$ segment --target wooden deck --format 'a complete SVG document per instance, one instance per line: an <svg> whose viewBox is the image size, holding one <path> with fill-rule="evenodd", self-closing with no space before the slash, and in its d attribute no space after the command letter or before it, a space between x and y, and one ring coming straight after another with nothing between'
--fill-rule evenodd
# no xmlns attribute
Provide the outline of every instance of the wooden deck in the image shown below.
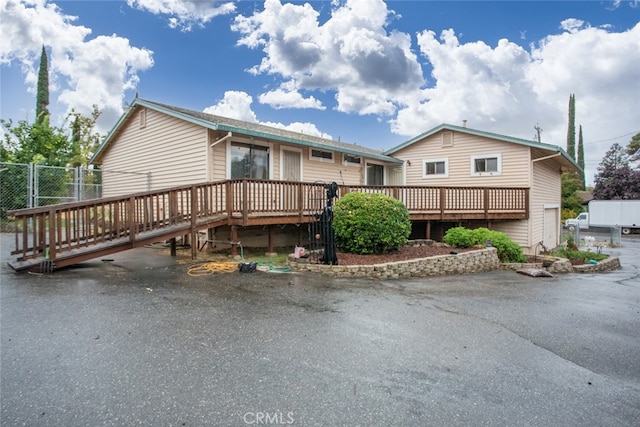
<svg viewBox="0 0 640 427"><path fill-rule="evenodd" d="M117 252L187 235L196 243L199 231L227 225L243 227L261 225L313 223L326 204L326 191L323 183L304 183L248 179L222 181L141 193L8 212L16 223L14 260L7 262L16 271L43 269L48 271ZM529 190L525 188L492 188L389 186L346 186L339 186L339 196L353 191L384 194L402 201L408 208L411 220L433 220L437 221L525 219L529 217ZM193 258L197 256L197 244L191 244Z"/></svg>

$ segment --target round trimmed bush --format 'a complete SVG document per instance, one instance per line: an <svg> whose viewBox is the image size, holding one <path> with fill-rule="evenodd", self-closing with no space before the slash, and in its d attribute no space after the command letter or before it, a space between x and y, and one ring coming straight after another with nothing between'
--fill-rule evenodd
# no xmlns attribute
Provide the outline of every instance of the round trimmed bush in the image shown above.
<svg viewBox="0 0 640 427"><path fill-rule="evenodd" d="M363 254L379 254L406 243L411 231L411 225L407 208L402 202L382 194L371 194L355 192L346 194L337 201L334 207L334 221L335 239L337 247L344 252Z"/></svg>

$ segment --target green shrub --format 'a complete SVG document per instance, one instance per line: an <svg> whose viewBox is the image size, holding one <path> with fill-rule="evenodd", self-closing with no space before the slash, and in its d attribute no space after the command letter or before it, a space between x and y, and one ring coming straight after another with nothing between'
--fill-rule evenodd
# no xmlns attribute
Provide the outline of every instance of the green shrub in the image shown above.
<svg viewBox="0 0 640 427"><path fill-rule="evenodd" d="M443 241L448 244L455 247L469 247L478 245L485 246L491 241L491 245L497 249L497 254L501 262L526 262L526 258L520 246L514 242L504 233L488 229L483 227L474 229L467 229L463 227L455 227L448 230L445 234Z"/></svg>
<svg viewBox="0 0 640 427"><path fill-rule="evenodd" d="M454 247L465 248L473 246L476 244L474 237L471 230L463 227L455 227L450 229L446 232L444 237L443 242Z"/></svg>
<svg viewBox="0 0 640 427"><path fill-rule="evenodd" d="M608 258L608 255L604 254L600 254L588 251L582 251L568 248L555 251L549 254L552 256L569 259L570 260L578 261L582 262L586 264L591 260L600 261Z"/></svg>
<svg viewBox="0 0 640 427"><path fill-rule="evenodd" d="M411 225L407 208L402 202L382 194L371 194L351 192L340 198L334 206L334 225L336 245L341 251L360 254L378 254L406 243L411 231Z"/></svg>

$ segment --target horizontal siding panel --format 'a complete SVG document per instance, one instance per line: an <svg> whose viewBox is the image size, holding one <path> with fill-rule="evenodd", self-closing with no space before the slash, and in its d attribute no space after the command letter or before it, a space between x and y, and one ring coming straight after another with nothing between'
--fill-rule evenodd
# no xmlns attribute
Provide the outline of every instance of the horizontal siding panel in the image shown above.
<svg viewBox="0 0 640 427"><path fill-rule="evenodd" d="M533 244L544 240L544 206L547 204L554 204L561 205L561 176L555 166L554 162L550 160L548 161L534 162L533 175L534 184L531 190L531 218L532 224L531 237L532 239L530 243Z"/></svg>
<svg viewBox="0 0 640 427"><path fill-rule="evenodd" d="M319 181L327 183L335 182L340 185L344 184L349 185L360 185L362 182L362 177L361 169L357 167L342 164L342 154L334 152L334 156L335 162L333 163L310 160L309 155L309 148L305 148L302 153L303 163L303 182L314 182ZM361 166L367 160L363 157Z"/></svg>
<svg viewBox="0 0 640 427"><path fill-rule="evenodd" d="M417 142L394 154L398 158L412 163L406 169L406 185L451 186L495 186L526 187L530 186L529 170L530 161L529 148L521 145L461 133L453 132L453 146L443 146L441 133L435 134L421 141ZM470 165L472 156L500 154L502 158L502 174L494 176L472 176ZM441 159L448 158L449 173L447 178L423 178L423 160L428 159Z"/></svg>
<svg viewBox="0 0 640 427"><path fill-rule="evenodd" d="M227 161L226 152L227 143L220 143L210 148L211 162L211 168L210 172L208 176L211 181L218 181L227 179L227 170L226 165Z"/></svg>
<svg viewBox="0 0 640 427"><path fill-rule="evenodd" d="M496 221L492 222L491 229L505 233L509 238L521 246L526 253L528 254L530 245L528 237L529 224L530 220L522 220L518 221Z"/></svg>
<svg viewBox="0 0 640 427"><path fill-rule="evenodd" d="M117 143L108 148L103 158L102 169L142 173L151 173L150 188L151 190L207 181L206 164L207 133L204 128L182 121L152 110L147 110L147 126L141 130L136 114L122 127ZM118 195L141 190L133 188L123 176L114 176L104 182L104 196Z"/></svg>

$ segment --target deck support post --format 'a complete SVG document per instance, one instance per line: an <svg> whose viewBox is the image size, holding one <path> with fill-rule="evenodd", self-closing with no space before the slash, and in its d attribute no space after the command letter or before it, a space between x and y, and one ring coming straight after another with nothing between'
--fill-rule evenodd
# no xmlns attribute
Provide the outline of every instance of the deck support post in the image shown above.
<svg viewBox="0 0 640 427"><path fill-rule="evenodd" d="M129 226L129 237L131 248L135 248L135 243L137 231L136 214L135 196L131 196L129 199L129 205L127 214L129 215L128 228Z"/></svg>
<svg viewBox="0 0 640 427"><path fill-rule="evenodd" d="M176 257L177 256L176 245L176 238L174 237L170 239L170 254L172 257Z"/></svg>
<svg viewBox="0 0 640 427"><path fill-rule="evenodd" d="M238 249L237 251L238 245L238 237L237 226L235 225L231 225L231 239L230 237L231 243L231 256L235 258L238 254Z"/></svg>
<svg viewBox="0 0 640 427"><path fill-rule="evenodd" d="M197 259L198 251L198 238L197 219L199 215L198 208L199 204L197 186L193 185L191 188L191 210L190 214L191 220L191 241L189 242L191 247L191 256L192 260Z"/></svg>
<svg viewBox="0 0 640 427"><path fill-rule="evenodd" d="M215 247L214 246L213 240L215 240L215 228L208 228L207 231L208 249L211 250Z"/></svg>
<svg viewBox="0 0 640 427"><path fill-rule="evenodd" d="M300 224L297 228L298 232L297 242L297 246L304 246L304 237L302 227ZM305 242L308 243L308 240Z"/></svg>
<svg viewBox="0 0 640 427"><path fill-rule="evenodd" d="M268 227L268 250L266 250L270 253L274 253L274 228L271 224Z"/></svg>
<svg viewBox="0 0 640 427"><path fill-rule="evenodd" d="M432 239L431 238L431 221L429 220L427 220L426 227L426 234L425 238L428 240Z"/></svg>

